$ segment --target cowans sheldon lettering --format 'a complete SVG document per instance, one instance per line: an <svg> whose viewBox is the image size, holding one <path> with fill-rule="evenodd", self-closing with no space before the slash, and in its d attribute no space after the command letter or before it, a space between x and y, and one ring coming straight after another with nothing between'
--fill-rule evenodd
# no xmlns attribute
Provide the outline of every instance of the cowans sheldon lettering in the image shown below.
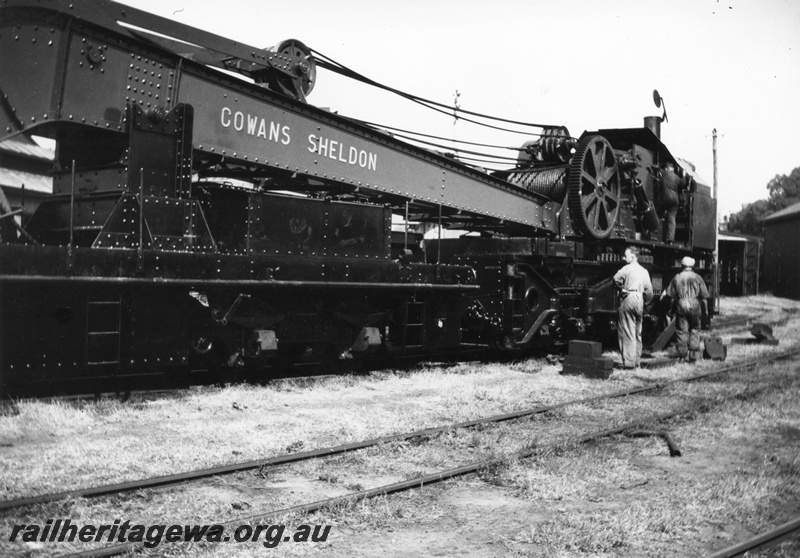
<svg viewBox="0 0 800 558"><path fill-rule="evenodd" d="M290 126L273 121L269 121L262 117L239 111L234 111L228 107L222 107L220 118L222 126L246 134L285 145L290 145L292 140L292 131ZM308 151L335 161L377 172L377 153L353 146L340 141L314 134L308 134Z"/></svg>

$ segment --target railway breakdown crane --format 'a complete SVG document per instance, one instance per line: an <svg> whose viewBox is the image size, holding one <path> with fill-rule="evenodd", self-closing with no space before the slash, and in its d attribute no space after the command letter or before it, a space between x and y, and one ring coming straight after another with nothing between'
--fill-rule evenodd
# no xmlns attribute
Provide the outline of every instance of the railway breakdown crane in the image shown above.
<svg viewBox="0 0 800 558"><path fill-rule="evenodd" d="M0 374L3 395L126 390L262 374L263 365L282 366L310 351L325 363L406 355L456 355L468 346L517 352L579 336L598 337L613 327L616 294L610 283L625 244L639 244L659 291L677 270L676 261L691 252L703 272L710 273L714 246L713 198L690 164L674 157L659 138L660 118L647 117L643 128L600 130L572 138L564 127L545 127L538 138L523 145L514 168L489 172L401 140L383 130L308 104L321 62L303 42L288 39L265 51L109 1L6 0L0 8L0 141L36 134L56 140L52 195L0 233ZM658 213L663 167L669 162L679 169L681 187L675 236L665 241ZM428 239L420 245L392 232L392 215L466 232L460 239Z"/></svg>

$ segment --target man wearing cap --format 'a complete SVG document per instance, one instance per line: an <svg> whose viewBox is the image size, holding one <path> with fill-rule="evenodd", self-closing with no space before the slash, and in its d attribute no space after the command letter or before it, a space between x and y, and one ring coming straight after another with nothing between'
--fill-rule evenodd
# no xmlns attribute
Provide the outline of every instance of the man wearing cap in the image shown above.
<svg viewBox="0 0 800 558"><path fill-rule="evenodd" d="M672 299L673 307L676 317L677 350L679 357L693 362L698 358L700 349L699 328L708 315L707 301L709 293L705 283L701 277L693 271L695 260L689 256L682 258L681 265L685 268L672 279L668 287L662 294L662 298L668 296Z"/></svg>
<svg viewBox="0 0 800 558"><path fill-rule="evenodd" d="M642 327L644 308L644 303L649 303L653 296L652 284L648 271L638 263L639 249L633 246L626 249L624 256L627 265L620 269L614 276L614 282L619 291L621 300L618 317L618 339L624 368L636 368L641 358L642 346Z"/></svg>

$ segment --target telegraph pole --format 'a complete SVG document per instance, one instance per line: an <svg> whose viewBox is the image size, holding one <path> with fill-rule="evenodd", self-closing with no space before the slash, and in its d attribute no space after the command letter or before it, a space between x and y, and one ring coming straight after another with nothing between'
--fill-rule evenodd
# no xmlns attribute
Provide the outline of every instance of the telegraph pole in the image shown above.
<svg viewBox="0 0 800 558"><path fill-rule="evenodd" d="M718 200L717 191L718 186L717 169L717 131L715 127L712 131L712 142L713 164L713 196L715 200Z"/></svg>
<svg viewBox="0 0 800 558"><path fill-rule="evenodd" d="M717 164L717 130L713 127L712 134L713 179L713 189L712 196L715 201L715 248L713 260L714 262L714 275L713 273L715 296L714 300L715 312L718 314L720 310L720 294L719 290L720 284L719 257L719 206L718 187Z"/></svg>

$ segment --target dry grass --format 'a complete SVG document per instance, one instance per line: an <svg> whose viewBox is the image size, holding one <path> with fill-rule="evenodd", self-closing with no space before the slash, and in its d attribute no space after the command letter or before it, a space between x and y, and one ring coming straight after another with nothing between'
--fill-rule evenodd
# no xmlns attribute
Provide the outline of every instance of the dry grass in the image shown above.
<svg viewBox="0 0 800 558"><path fill-rule="evenodd" d="M506 482L517 489L522 498L557 502L574 498L587 501L597 500L599 493L607 490L622 489L633 486L645 481L646 477L626 460L609 456L594 449L587 452L584 447L566 451L554 451L542 456L516 463L506 471ZM603 471L602 478L597 479L597 471Z"/></svg>
<svg viewBox="0 0 800 558"><path fill-rule="evenodd" d="M685 458L670 461L660 440L619 439L589 451L572 450L521 462L506 472L505 481L524 497L542 503L555 512L553 520L538 522L521 531L515 540L522 546L535 545L535 556L678 556L706 554L711 540L740 539L769 529L800 512L800 385L794 364L779 364L756 371L762 382L771 381L778 389L751 398L718 400L705 407L709 410L672 431L681 442Z"/></svg>
<svg viewBox="0 0 800 558"><path fill-rule="evenodd" d="M626 422L632 417L696 404L707 411L673 429L687 457L670 461L662 440L617 438L607 444L578 448L562 447L524 461L509 460L477 477L416 492L351 504L317 514L310 520L337 526L326 545L283 545L278 555L302 556L318 552L333 556L405 555L399 549L422 555L573 556L647 556L653 544L667 557L669 544L695 554L710 537L740 535L780 523L775 510L797 513L800 424L797 387L790 387L795 370L787 364L686 386L673 386L657 395L569 407L527 420L442 434L431 439L395 443L329 459L216 479L185 489L143 493L131 499L62 502L0 517L2 533L12 524L66 516L85 522L107 523L117 517L150 523L163 521L214 522L370 488L483 459L503 458L525 447L542 447L574 435ZM411 373L383 372L361 377L339 377L306 387L287 381L263 387L242 385L193 389L167 396L140 396L126 403L110 400L82 403L18 401L15 412L0 414L0 498L7 499L267 457L502 413L684 376L716 366L709 362L632 373L618 371L607 381L559 375L560 366L543 358L511 364L428 366ZM784 350L800 339L800 303L765 297L723 300L724 314L765 314L764 320L785 319L775 330L780 347L729 345L729 362L755 358L759 354ZM175 545L157 550L186 556L262 555L261 545ZM775 372L785 387L779 392L724 402L733 389L752 388ZM724 341L749 335L745 326L723 334ZM0 554L22 551L3 542ZM462 501L450 500L463 487L469 487ZM456 522L466 502L475 509ZM69 548L61 544L46 551L65 552ZM494 503L507 511L495 518ZM288 518L297 525L310 518Z"/></svg>

